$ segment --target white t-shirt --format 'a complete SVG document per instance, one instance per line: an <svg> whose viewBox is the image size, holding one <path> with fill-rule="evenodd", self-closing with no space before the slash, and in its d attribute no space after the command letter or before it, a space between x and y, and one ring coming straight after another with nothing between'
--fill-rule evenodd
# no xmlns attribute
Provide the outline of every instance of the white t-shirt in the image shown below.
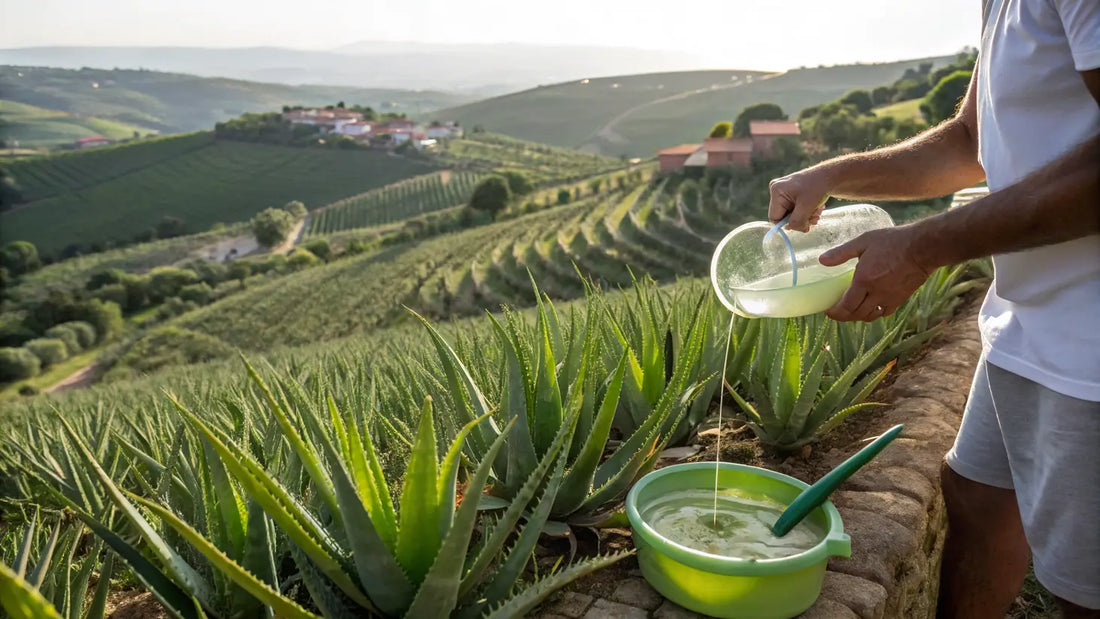
<svg viewBox="0 0 1100 619"><path fill-rule="evenodd" d="M1090 94L1078 71L1100 68L1100 0L984 0L982 39L977 67L979 155L991 191L1003 190L1100 132L1100 105ZM1050 389L1079 399L1100 401L1100 235L1092 235L1069 242L994 256L995 278L981 311L979 322L988 362L1034 381Z"/></svg>

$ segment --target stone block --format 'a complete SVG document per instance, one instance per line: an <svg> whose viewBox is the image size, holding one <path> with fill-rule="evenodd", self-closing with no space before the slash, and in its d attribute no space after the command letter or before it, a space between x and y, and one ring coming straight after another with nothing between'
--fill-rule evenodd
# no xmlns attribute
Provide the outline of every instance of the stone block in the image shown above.
<svg viewBox="0 0 1100 619"><path fill-rule="evenodd" d="M684 608L670 601L666 600L653 614L653 619L703 619L704 616Z"/></svg>
<svg viewBox="0 0 1100 619"><path fill-rule="evenodd" d="M881 514L853 509L840 510L846 531L852 539L852 552L850 558L834 558L830 560L829 570L859 577L880 584L886 591L888 596L893 595L898 567L919 549L919 542L914 532Z"/></svg>
<svg viewBox="0 0 1100 619"><path fill-rule="evenodd" d="M893 466L883 466L873 461L869 465L860 470L846 482L845 489L852 490L895 492L914 498L923 505L928 506L939 491L938 484L935 486L919 472L905 467Z"/></svg>
<svg viewBox="0 0 1100 619"><path fill-rule="evenodd" d="M568 591L563 593L552 602L543 607L543 612L562 615L569 618L576 619L582 617L594 600L593 596L582 593Z"/></svg>
<svg viewBox="0 0 1100 619"><path fill-rule="evenodd" d="M602 598L596 600L592 606L583 617L586 619L649 619L649 613L645 610L636 607L607 600Z"/></svg>
<svg viewBox="0 0 1100 619"><path fill-rule="evenodd" d="M859 615L844 605L831 599L819 598L811 608L799 615L799 619L860 619Z"/></svg>
<svg viewBox="0 0 1100 619"><path fill-rule="evenodd" d="M839 490L832 495L830 500L840 509L853 509L882 514L912 531L923 531L928 523L928 516L924 507L911 497L891 492L857 491Z"/></svg>
<svg viewBox="0 0 1100 619"><path fill-rule="evenodd" d="M882 585L856 576L835 572L827 572L824 580L821 597L835 601L842 604L853 612L861 619L876 619L883 617L887 599L887 592Z"/></svg>
<svg viewBox="0 0 1100 619"><path fill-rule="evenodd" d="M654 610L660 606L663 600L662 596L658 593L643 579L629 579L620 583L613 592L611 598L614 601L649 610Z"/></svg>

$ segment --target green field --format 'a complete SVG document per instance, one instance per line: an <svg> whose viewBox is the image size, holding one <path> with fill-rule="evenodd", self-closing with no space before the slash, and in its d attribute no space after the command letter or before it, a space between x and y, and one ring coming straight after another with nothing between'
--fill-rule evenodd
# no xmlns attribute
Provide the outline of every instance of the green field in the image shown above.
<svg viewBox="0 0 1100 619"><path fill-rule="evenodd" d="M17 141L21 147L53 146L70 144L81 138L99 135L114 140L133 138L135 131L143 135L150 133L149 129L116 121L93 117L80 116L0 99L0 139Z"/></svg>
<svg viewBox="0 0 1100 619"><path fill-rule="evenodd" d="M873 87L899 79L906 69L932 59L938 65L954 60L946 57L890 63L797 69L764 80L765 74L747 71L711 71L629 76L578 81L534 89L474 103L440 112L441 116L461 121L464 126L483 125L487 130L534 141L601 152L608 155L652 156L658 148L700 139L715 122L734 119L742 108L758 102L776 102L790 115L795 117L802 108L832 100L852 89Z"/></svg>
<svg viewBox="0 0 1100 619"><path fill-rule="evenodd" d="M920 110L920 105L924 99L913 99L875 108L874 111L875 115L882 117L892 117L897 120L912 119L923 122L924 118Z"/></svg>
<svg viewBox="0 0 1100 619"><path fill-rule="evenodd" d="M202 130L246 112L277 111L284 105L330 105L340 101L370 106L386 112L426 112L463 102L465 97L442 92L360 88L333 86L293 86L143 70L69 69L0 65L0 90L4 99L83 116L103 118L141 127L143 133L152 130L171 132Z"/></svg>
<svg viewBox="0 0 1100 619"><path fill-rule="evenodd" d="M260 144L218 141L206 133L117 148L100 154L95 151L15 162L12 167L16 180L27 185L29 195L42 198L0 216L0 241L29 240L48 253L58 251L71 243L87 244L99 241L128 240L167 216L180 217L191 231L203 231L216 222L230 223L245 220L263 208L298 199L313 208L432 169L432 164L370 151L280 147Z"/></svg>

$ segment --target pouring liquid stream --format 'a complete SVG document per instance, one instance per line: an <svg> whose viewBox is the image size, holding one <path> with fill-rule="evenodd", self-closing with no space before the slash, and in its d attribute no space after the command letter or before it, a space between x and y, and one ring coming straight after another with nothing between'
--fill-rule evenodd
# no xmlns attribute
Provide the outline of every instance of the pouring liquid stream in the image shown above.
<svg viewBox="0 0 1100 619"><path fill-rule="evenodd" d="M734 327L735 315L731 314L726 339L725 354L722 366L722 373L720 377L719 407L718 410L718 430L716 442L714 495L713 506L713 528L718 529L718 510L720 458L721 454L721 445L722 419L724 395L726 388L726 373L728 364L730 348L730 344Z"/></svg>

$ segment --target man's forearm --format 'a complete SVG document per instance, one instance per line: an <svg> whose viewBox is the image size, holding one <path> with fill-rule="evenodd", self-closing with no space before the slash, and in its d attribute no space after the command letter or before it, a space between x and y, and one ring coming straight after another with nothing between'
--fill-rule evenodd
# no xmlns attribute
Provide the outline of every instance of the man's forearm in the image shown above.
<svg viewBox="0 0 1100 619"><path fill-rule="evenodd" d="M961 118L957 117L900 144L863 153L856 153L824 162L816 167L825 178L831 196L842 199L874 201L903 200L917 200L942 196L972 185L984 179L984 172L977 160L977 137Z"/></svg>
<svg viewBox="0 0 1100 619"><path fill-rule="evenodd" d="M917 236L918 261L923 267L930 269L979 257L1022 250L1071 240L1100 233L1100 134L1015 184L971 203L911 224Z"/></svg>

